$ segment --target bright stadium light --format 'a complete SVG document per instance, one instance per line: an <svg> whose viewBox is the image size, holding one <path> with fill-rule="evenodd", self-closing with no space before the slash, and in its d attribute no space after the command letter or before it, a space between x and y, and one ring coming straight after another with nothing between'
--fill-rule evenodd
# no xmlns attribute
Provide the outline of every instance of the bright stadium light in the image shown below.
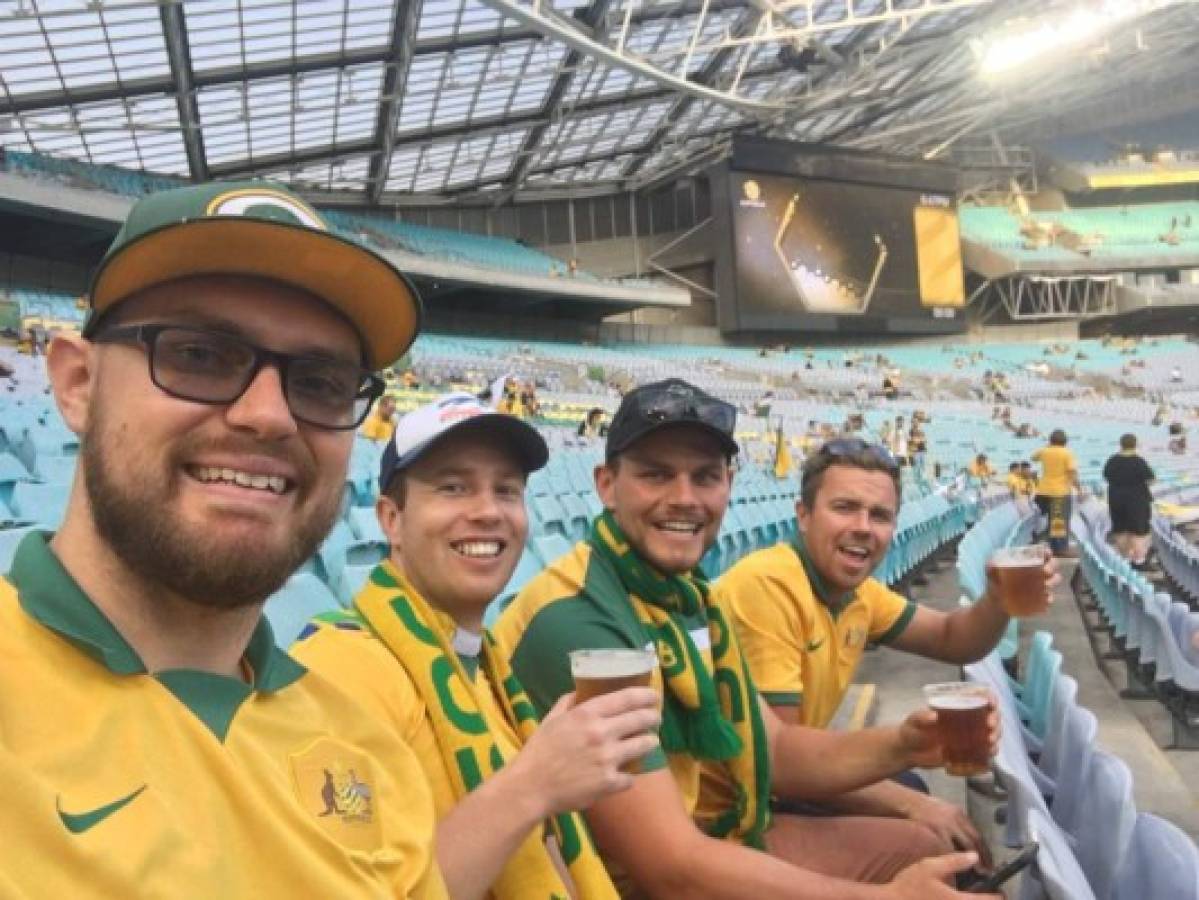
<svg viewBox="0 0 1199 900"><path fill-rule="evenodd" d="M1002 33L974 43L973 49L979 58L979 72L984 78L993 79L1005 77L1056 52L1078 49L1108 32L1123 22L1164 6L1172 5L1173 0L1102 0L1074 7L1063 14L1040 20L1024 20L1009 25Z"/></svg>

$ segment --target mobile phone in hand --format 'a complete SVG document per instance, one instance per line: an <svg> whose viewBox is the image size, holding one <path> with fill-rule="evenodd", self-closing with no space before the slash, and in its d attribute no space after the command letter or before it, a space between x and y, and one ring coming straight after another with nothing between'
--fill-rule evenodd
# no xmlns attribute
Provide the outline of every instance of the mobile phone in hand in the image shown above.
<svg viewBox="0 0 1199 900"><path fill-rule="evenodd" d="M1002 885L1031 864L1036 857L1039 850L1039 845L1036 841L1032 841L1022 848L1019 853L992 873L986 876L966 889L966 893L992 893L998 890Z"/></svg>

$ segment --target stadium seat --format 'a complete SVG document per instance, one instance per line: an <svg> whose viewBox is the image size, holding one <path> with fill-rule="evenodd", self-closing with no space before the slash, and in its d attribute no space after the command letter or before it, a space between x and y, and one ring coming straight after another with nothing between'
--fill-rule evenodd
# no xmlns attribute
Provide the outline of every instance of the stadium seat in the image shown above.
<svg viewBox="0 0 1199 900"><path fill-rule="evenodd" d="M36 474L39 480L54 484L69 484L73 481L77 460L76 456L53 456L45 454L38 456L36 470Z"/></svg>
<svg viewBox="0 0 1199 900"><path fill-rule="evenodd" d="M313 574L297 574L288 579L285 585L266 602L264 612L271 626L277 646L285 650L293 643L309 620L317 615L339 609L338 601L323 582Z"/></svg>
<svg viewBox="0 0 1199 900"><path fill-rule="evenodd" d="M1074 855L1068 839L1057 827L1050 817L1039 809L1031 809L1029 813L1028 829L1029 839L1038 841L1039 847L1037 858L1022 878L1019 896L1020 900L1094 900L1097 899Z"/></svg>
<svg viewBox="0 0 1199 900"><path fill-rule="evenodd" d="M1095 895L1100 898L1109 897L1113 889L1117 872L1131 841L1137 814L1132 791L1132 774L1123 761L1103 751L1096 751L1092 756L1078 804L1077 816L1069 833L1075 844L1075 855Z"/></svg>
<svg viewBox="0 0 1199 900"><path fill-rule="evenodd" d="M1127 850L1122 859L1111 896L1112 900L1199 900L1199 852L1194 841L1176 826L1157 816L1147 813L1138 813Z"/></svg>
<svg viewBox="0 0 1199 900"><path fill-rule="evenodd" d="M52 530L57 529L64 515L69 497L70 486L62 484L48 484L32 482L20 482L15 485L10 505L14 517L21 521L31 522Z"/></svg>

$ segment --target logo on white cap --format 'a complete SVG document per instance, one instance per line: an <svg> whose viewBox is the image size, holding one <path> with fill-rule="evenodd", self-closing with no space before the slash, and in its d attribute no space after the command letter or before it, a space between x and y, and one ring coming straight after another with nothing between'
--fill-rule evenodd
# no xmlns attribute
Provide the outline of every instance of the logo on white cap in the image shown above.
<svg viewBox="0 0 1199 900"><path fill-rule="evenodd" d="M485 405L476 396L466 393L455 393L442 398L403 417L397 425L394 436L395 449L399 458L403 458L410 453L426 444L457 423L482 415L494 413L495 410Z"/></svg>

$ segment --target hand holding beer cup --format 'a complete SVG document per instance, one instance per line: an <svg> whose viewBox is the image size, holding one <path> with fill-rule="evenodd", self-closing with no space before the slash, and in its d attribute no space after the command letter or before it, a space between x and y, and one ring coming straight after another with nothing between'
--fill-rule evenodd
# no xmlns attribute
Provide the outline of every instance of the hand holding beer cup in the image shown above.
<svg viewBox="0 0 1199 900"><path fill-rule="evenodd" d="M621 691L627 688L649 688L653 671L657 664L657 657L655 651L617 648L577 649L569 654L576 701L582 705L593 698ZM621 771L636 775L640 770L640 756L623 764Z"/></svg>
<svg viewBox="0 0 1199 900"><path fill-rule="evenodd" d="M524 799L537 805L537 819L568 811L585 810L597 800L630 787L633 781L629 766L634 765L660 745L656 733L661 721L657 692L647 686L628 686L610 691L591 690L586 698L582 690L563 695L541 721L537 729L509 765L522 768L533 776L530 780L538 788ZM648 674L642 683L648 683Z"/></svg>
<svg viewBox="0 0 1199 900"><path fill-rule="evenodd" d="M988 594L999 601L1005 612L1012 617L1026 617L1040 615L1046 612L1053 599L1053 593L1060 581L1056 560L1046 544L1031 545L999 548L991 557L987 565Z"/></svg>
<svg viewBox="0 0 1199 900"><path fill-rule="evenodd" d="M990 770L990 759L997 751L1000 732L999 718L994 698L988 687L966 681L925 685L924 691L929 710L924 711L927 729L924 735L928 742L921 760L914 764L929 767L943 766L947 774L961 776L983 775Z"/></svg>

